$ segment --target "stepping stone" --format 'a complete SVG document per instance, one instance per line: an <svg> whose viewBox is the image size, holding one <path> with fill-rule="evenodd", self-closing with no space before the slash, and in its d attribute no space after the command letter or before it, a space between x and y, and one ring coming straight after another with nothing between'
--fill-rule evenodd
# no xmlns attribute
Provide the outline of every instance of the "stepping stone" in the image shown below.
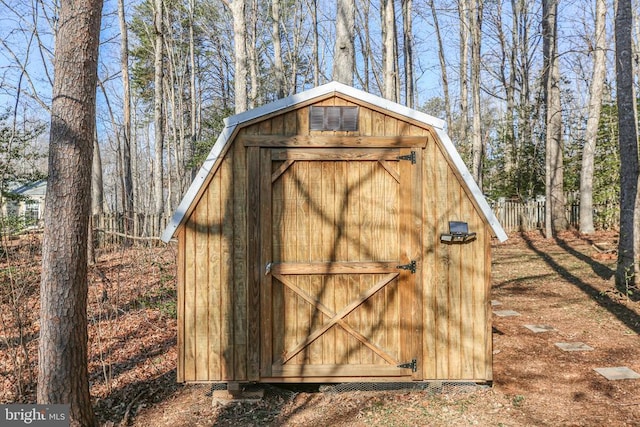
<svg viewBox="0 0 640 427"><path fill-rule="evenodd" d="M594 370L609 380L635 379L640 379L640 375L634 371L626 367L609 367L607 368L594 368Z"/></svg>
<svg viewBox="0 0 640 427"><path fill-rule="evenodd" d="M494 306L500 306L503 304L500 301L496 300L491 300L491 305Z"/></svg>
<svg viewBox="0 0 640 427"><path fill-rule="evenodd" d="M513 310L495 310L497 311L493 311L493 313L500 317L505 317L518 316L521 314Z"/></svg>
<svg viewBox="0 0 640 427"><path fill-rule="evenodd" d="M575 342L573 343L555 343L555 345L559 348L564 351L591 351L594 349L593 348L581 342Z"/></svg>
<svg viewBox="0 0 640 427"><path fill-rule="evenodd" d="M546 325L524 325L524 327L530 330L535 333L541 333L545 332L556 331L554 327Z"/></svg>

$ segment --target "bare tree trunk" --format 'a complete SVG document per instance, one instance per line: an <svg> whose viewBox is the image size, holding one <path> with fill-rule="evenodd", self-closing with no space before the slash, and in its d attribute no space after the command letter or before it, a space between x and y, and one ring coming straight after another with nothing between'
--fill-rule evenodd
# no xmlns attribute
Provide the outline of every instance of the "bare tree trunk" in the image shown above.
<svg viewBox="0 0 640 427"><path fill-rule="evenodd" d="M619 137L620 167L620 234L618 246L618 261L616 273L616 284L619 290L628 295L632 292L637 299L638 285L640 281L638 261L640 250L640 185L638 181L640 174L640 168L638 154L638 139L637 108L634 83L632 35L633 21L631 0L619 0L615 18L616 72Z"/></svg>
<svg viewBox="0 0 640 427"><path fill-rule="evenodd" d="M163 79L164 75L163 68L164 46L163 11L163 0L155 0L155 15L154 19L155 37L155 53L154 88L154 142L155 146L154 169L153 173L154 183L154 197L155 207L154 212L156 219L154 226L154 234L158 234L161 230L161 223L164 210L164 167L163 163L164 145L164 131L163 100L164 96L163 85Z"/></svg>
<svg viewBox="0 0 640 427"><path fill-rule="evenodd" d="M123 192L124 224L125 226L124 233L128 235L133 234L134 210L133 180L132 176L131 153L131 96L129 70L128 39L128 30L124 6L124 0L118 0L118 9L120 33L121 37L120 52L120 67L122 75L123 93L123 119L121 155Z"/></svg>
<svg viewBox="0 0 640 427"><path fill-rule="evenodd" d="M403 26L404 48L405 86L405 103L410 108L414 108L415 102L414 78L413 67L414 69L413 58L413 47L414 43L413 34L413 22L412 18L413 8L413 0L402 0Z"/></svg>
<svg viewBox="0 0 640 427"><path fill-rule="evenodd" d="M534 140L533 135L533 131L532 120L534 108L538 108L532 102L530 82L532 63L529 46L530 44L530 27L532 20L528 0L513 0L516 2L518 14L518 58L517 62L519 66L517 70L521 82L521 86L519 95L518 122L518 128L516 158L516 169L521 167L526 158L521 154L524 150L525 145L530 143ZM530 176L524 179L519 179L518 186L518 194L522 193L529 197L534 196L535 168L531 168ZM537 147L534 147L534 152L538 152Z"/></svg>
<svg viewBox="0 0 640 427"><path fill-rule="evenodd" d="M91 217L89 229L88 246L88 261L89 265L95 264L96 259L95 255L96 239L94 228L94 220L97 216L101 216L104 212L104 188L103 181L102 164L97 135L94 137L93 148L92 173L91 178Z"/></svg>
<svg viewBox="0 0 640 427"><path fill-rule="evenodd" d="M589 107L585 138L585 143L583 149L580 182L580 232L587 234L594 232L593 215L593 179L595 150L596 146L605 79L606 67L606 0L596 0L595 33L593 72L590 89Z"/></svg>
<svg viewBox="0 0 640 427"><path fill-rule="evenodd" d="M429 0L429 4L431 9L438 46L438 55L441 72L441 76L443 88L444 104L447 127L450 131L453 130L453 120L450 96L448 75L443 42L436 10L434 0Z"/></svg>
<svg viewBox="0 0 640 427"><path fill-rule="evenodd" d="M232 12L234 33L235 71L234 87L235 95L235 112L240 113L246 111L248 107L247 77L248 73L247 68L247 52L245 8L245 0L233 0L229 5Z"/></svg>
<svg viewBox="0 0 640 427"><path fill-rule="evenodd" d="M314 87L318 87L320 80L320 73L319 50L319 42L318 19L318 13L317 9L318 5L318 0L311 0L311 6L310 6L312 18L313 32L313 77Z"/></svg>
<svg viewBox="0 0 640 427"><path fill-rule="evenodd" d="M355 69L355 49L354 45L355 19L355 0L337 0L336 25L336 37L333 62L333 80L349 85L353 85Z"/></svg>
<svg viewBox="0 0 640 427"><path fill-rule="evenodd" d="M375 65L372 64L373 60L373 50L371 44L370 19L370 2L366 1L361 3L357 11L358 23L356 31L360 42L362 61L362 75L358 74L358 80L361 85L363 90L369 92L370 90L370 79L372 71L377 82Z"/></svg>
<svg viewBox="0 0 640 427"><path fill-rule="evenodd" d="M87 268L87 250L89 219L91 210L91 172L95 127L97 64L102 6L102 0L69 0L61 3L55 46L54 68L55 74L53 90L49 153L49 174L47 187L40 294L41 298L37 401L41 404L70 404L70 425L75 426L96 426L97 422L91 405L88 371L87 295L88 291Z"/></svg>
<svg viewBox="0 0 640 427"><path fill-rule="evenodd" d="M471 83L473 107L472 128L472 154L471 169L472 175L479 187L483 188L482 175L483 162L484 154L483 133L481 115L482 111L480 95L481 96L480 78L481 68L481 30L483 10L483 0L473 0L473 7L470 11L471 37Z"/></svg>
<svg viewBox="0 0 640 427"><path fill-rule="evenodd" d="M511 22L512 28L511 32L512 40L512 44L511 49L507 52L506 42L502 42L503 48L503 55L508 56L509 72L509 77L508 81L503 74L503 83L505 87L505 91L507 104L507 138L509 146L507 152L507 161L505 167L509 178L512 179L514 172L514 168L518 163L519 146L516 138L515 107L516 109L515 96L517 61L518 52L522 49L518 42L519 38L518 36L519 32L518 28L519 18L518 10L515 0L511 0L512 8L512 18ZM520 193L518 184L513 187Z"/></svg>
<svg viewBox="0 0 640 427"><path fill-rule="evenodd" d="M469 11L468 0L458 0L458 10L460 21L460 56L459 71L460 93L460 120L458 138L460 144L467 144L468 132L468 95L468 75L469 51Z"/></svg>
<svg viewBox="0 0 640 427"><path fill-rule="evenodd" d="M381 9L382 37L383 55L382 59L383 69L383 86L382 91L383 97L397 103L398 99L398 94L396 90L398 76L396 64L397 51L395 17L395 9L393 0L381 0Z"/></svg>
<svg viewBox="0 0 640 427"><path fill-rule="evenodd" d="M195 0L189 0L189 15L190 19L189 26L189 47L190 81L190 143L188 161L192 159L196 150L196 144L199 138L199 100L197 85L197 77L195 47L195 37L194 33L195 17ZM189 182L195 178L195 168L192 169ZM186 191L183 187L180 191Z"/></svg>
<svg viewBox="0 0 640 427"><path fill-rule="evenodd" d="M543 32L544 71L546 118L546 159L545 163L546 203L546 237L550 238L554 234L567 228L568 224L565 212L565 199L563 185L563 153L562 130L562 115L560 99L560 83L557 46L557 12L559 0L543 0L543 20L542 24Z"/></svg>
<svg viewBox="0 0 640 427"><path fill-rule="evenodd" d="M249 99L249 108L252 109L264 102L258 99L259 94L258 89L259 89L258 52L259 48L258 33L258 0L253 0L251 4L251 12L249 15L249 26L251 29L249 36L250 43L247 44L251 46L248 50L248 66L250 78Z"/></svg>
<svg viewBox="0 0 640 427"><path fill-rule="evenodd" d="M272 35L274 55L275 87L276 94L277 98L282 98L285 96L284 69L284 65L282 56L281 35L280 28L281 24L280 11L280 0L272 0L271 5L272 31Z"/></svg>

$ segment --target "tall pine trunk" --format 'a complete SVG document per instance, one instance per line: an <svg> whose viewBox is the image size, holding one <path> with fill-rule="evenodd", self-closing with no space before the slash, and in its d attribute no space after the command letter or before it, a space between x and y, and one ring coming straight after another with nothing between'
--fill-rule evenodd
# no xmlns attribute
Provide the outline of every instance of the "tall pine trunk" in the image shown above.
<svg viewBox="0 0 640 427"><path fill-rule="evenodd" d="M412 17L413 9L413 4L412 0L402 0L403 29L404 47L404 55L405 87L405 104L410 108L415 108L414 71L413 48L414 43L413 34L413 21Z"/></svg>
<svg viewBox="0 0 640 427"><path fill-rule="evenodd" d="M580 233L594 233L593 220L593 179L594 161L598 136L598 126L600 122L600 111L602 107L602 95L604 91L604 83L606 67L607 29L606 31L607 8L606 0L596 0L595 45L593 55L593 74L589 96L589 114L582 152L582 167L580 171Z"/></svg>
<svg viewBox="0 0 640 427"><path fill-rule="evenodd" d="M620 165L620 234L618 246L618 261L616 273L616 284L619 290L626 294L632 293L637 299L638 285L640 279L638 273L638 256L640 249L640 198L638 144L637 107L634 86L634 80L632 38L633 20L631 0L619 0L615 20L616 70Z"/></svg>
<svg viewBox="0 0 640 427"><path fill-rule="evenodd" d="M545 234L548 239L559 231L565 230L568 226L565 211L565 200L563 182L563 153L561 100L559 66L558 62L557 15L559 0L543 0L543 19L542 23L543 35L545 105L546 109L546 131L545 144L546 148L545 167L546 201L545 224Z"/></svg>
<svg viewBox="0 0 640 427"><path fill-rule="evenodd" d="M125 234L132 235L134 227L134 200L131 158L131 142L132 138L131 125L131 96L129 72L128 35L128 30L125 12L124 0L118 0L118 10L121 41L120 50L120 67L122 75L123 103L123 116L121 157L122 169L123 204L124 214Z"/></svg>
<svg viewBox="0 0 640 427"><path fill-rule="evenodd" d="M355 48L354 44L355 22L355 0L337 0L336 25L336 38L334 50L333 67L333 80L349 85L353 85L355 69Z"/></svg>
<svg viewBox="0 0 640 427"><path fill-rule="evenodd" d="M474 0L472 3L473 7L470 11L471 35L471 86L473 113L472 122L472 159L471 164L472 174L479 187L482 188L482 174L484 151L482 121L481 90L480 84L481 62L481 30L483 10L483 0Z"/></svg>
<svg viewBox="0 0 640 427"><path fill-rule="evenodd" d="M246 4L244 0L233 0L229 5L233 18L234 42L235 70L234 87L235 97L235 112L240 113L246 111L248 107L248 102L247 79L248 74L247 65L247 33L245 13Z"/></svg>
<svg viewBox="0 0 640 427"><path fill-rule="evenodd" d="M163 105L164 101L163 80L164 74L163 70L164 46L163 13L163 0L155 0L155 11L154 24L155 32L154 103L154 155L154 169L153 174L154 182L154 214L156 215L154 227L154 235L160 234L162 217L164 211L164 166L163 162L164 146L164 110Z"/></svg>
<svg viewBox="0 0 640 427"><path fill-rule="evenodd" d="M448 72L447 71L448 68L446 62L444 46L437 13L435 6L434 0L429 0L429 5L431 10L438 47L438 55L441 74L441 78L443 89L444 102L445 116L447 125L447 129L452 130L453 128L453 119L450 96Z"/></svg>
<svg viewBox="0 0 640 427"><path fill-rule="evenodd" d="M395 23L395 9L393 0L381 0L380 10L382 26L382 36L383 54L382 58L383 70L383 90L382 88L383 97L392 101L398 102L397 81L398 77L396 64L397 58L396 28Z"/></svg>
<svg viewBox="0 0 640 427"><path fill-rule="evenodd" d="M40 294L41 298L37 402L43 404L70 404L70 425L75 426L97 426L90 399L88 369L87 297L88 291L87 266L87 249L89 222L91 207L91 173L95 127L97 68L102 0L68 0L61 3L55 44L54 59L55 76L53 89L49 152L49 174L47 188Z"/></svg>
<svg viewBox="0 0 640 427"><path fill-rule="evenodd" d="M459 82L460 98L459 102L460 108L460 120L458 138L461 144L468 144L468 140L469 102L468 98L469 94L468 81L469 45L469 29L470 25L469 20L469 0L458 0L458 10L460 22L460 51L459 74Z"/></svg>

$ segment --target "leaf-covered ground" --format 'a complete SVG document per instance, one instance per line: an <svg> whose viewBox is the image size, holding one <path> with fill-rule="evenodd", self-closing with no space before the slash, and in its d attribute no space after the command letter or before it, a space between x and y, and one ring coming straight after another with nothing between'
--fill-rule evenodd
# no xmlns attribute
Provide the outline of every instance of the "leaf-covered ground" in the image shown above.
<svg viewBox="0 0 640 427"><path fill-rule="evenodd" d="M168 426L263 425L312 426L403 426L420 425L443 426L528 426L532 425L567 426L640 426L640 380L608 381L593 368L626 366L640 373L640 305L613 291L614 258L595 249L592 244L615 247L616 235L602 233L587 240L569 232L554 240L544 240L536 233L511 236L507 242L493 246L493 299L502 304L494 309L516 310L521 316L494 318L494 381L492 387L452 388L436 394L431 391L334 391L330 388L265 386L265 398L256 402L213 402L208 385L179 385L175 383L176 343L175 301L175 249L171 246L159 248L133 248L100 253L98 265L91 270L89 316L91 389L98 417L103 425ZM37 338L39 243L36 236L25 242L3 247L0 265L1 306L0 341L0 403L34 400ZM592 347L593 351L565 352L554 346L559 342L582 342ZM536 334L523 327L527 324L548 325L555 330Z"/></svg>

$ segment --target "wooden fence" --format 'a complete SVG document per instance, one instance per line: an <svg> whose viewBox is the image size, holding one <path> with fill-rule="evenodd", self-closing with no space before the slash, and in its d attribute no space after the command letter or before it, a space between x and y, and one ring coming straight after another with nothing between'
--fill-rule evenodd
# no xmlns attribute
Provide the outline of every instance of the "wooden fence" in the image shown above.
<svg viewBox="0 0 640 427"><path fill-rule="evenodd" d="M130 218L125 217L123 213L107 213L109 214L94 215L92 218L92 228L94 232L94 242L98 247L124 243L125 241L154 242L159 242L159 237L169 221L170 217L150 214L137 214Z"/></svg>
<svg viewBox="0 0 640 427"><path fill-rule="evenodd" d="M494 213L506 232L528 231L544 229L545 223L545 200L518 201L514 200L498 200L490 203ZM600 229L606 229L616 227L618 223L619 214L616 205L610 204L594 206L594 225ZM580 205L577 199L566 205L566 215L571 227L579 228L579 217Z"/></svg>

